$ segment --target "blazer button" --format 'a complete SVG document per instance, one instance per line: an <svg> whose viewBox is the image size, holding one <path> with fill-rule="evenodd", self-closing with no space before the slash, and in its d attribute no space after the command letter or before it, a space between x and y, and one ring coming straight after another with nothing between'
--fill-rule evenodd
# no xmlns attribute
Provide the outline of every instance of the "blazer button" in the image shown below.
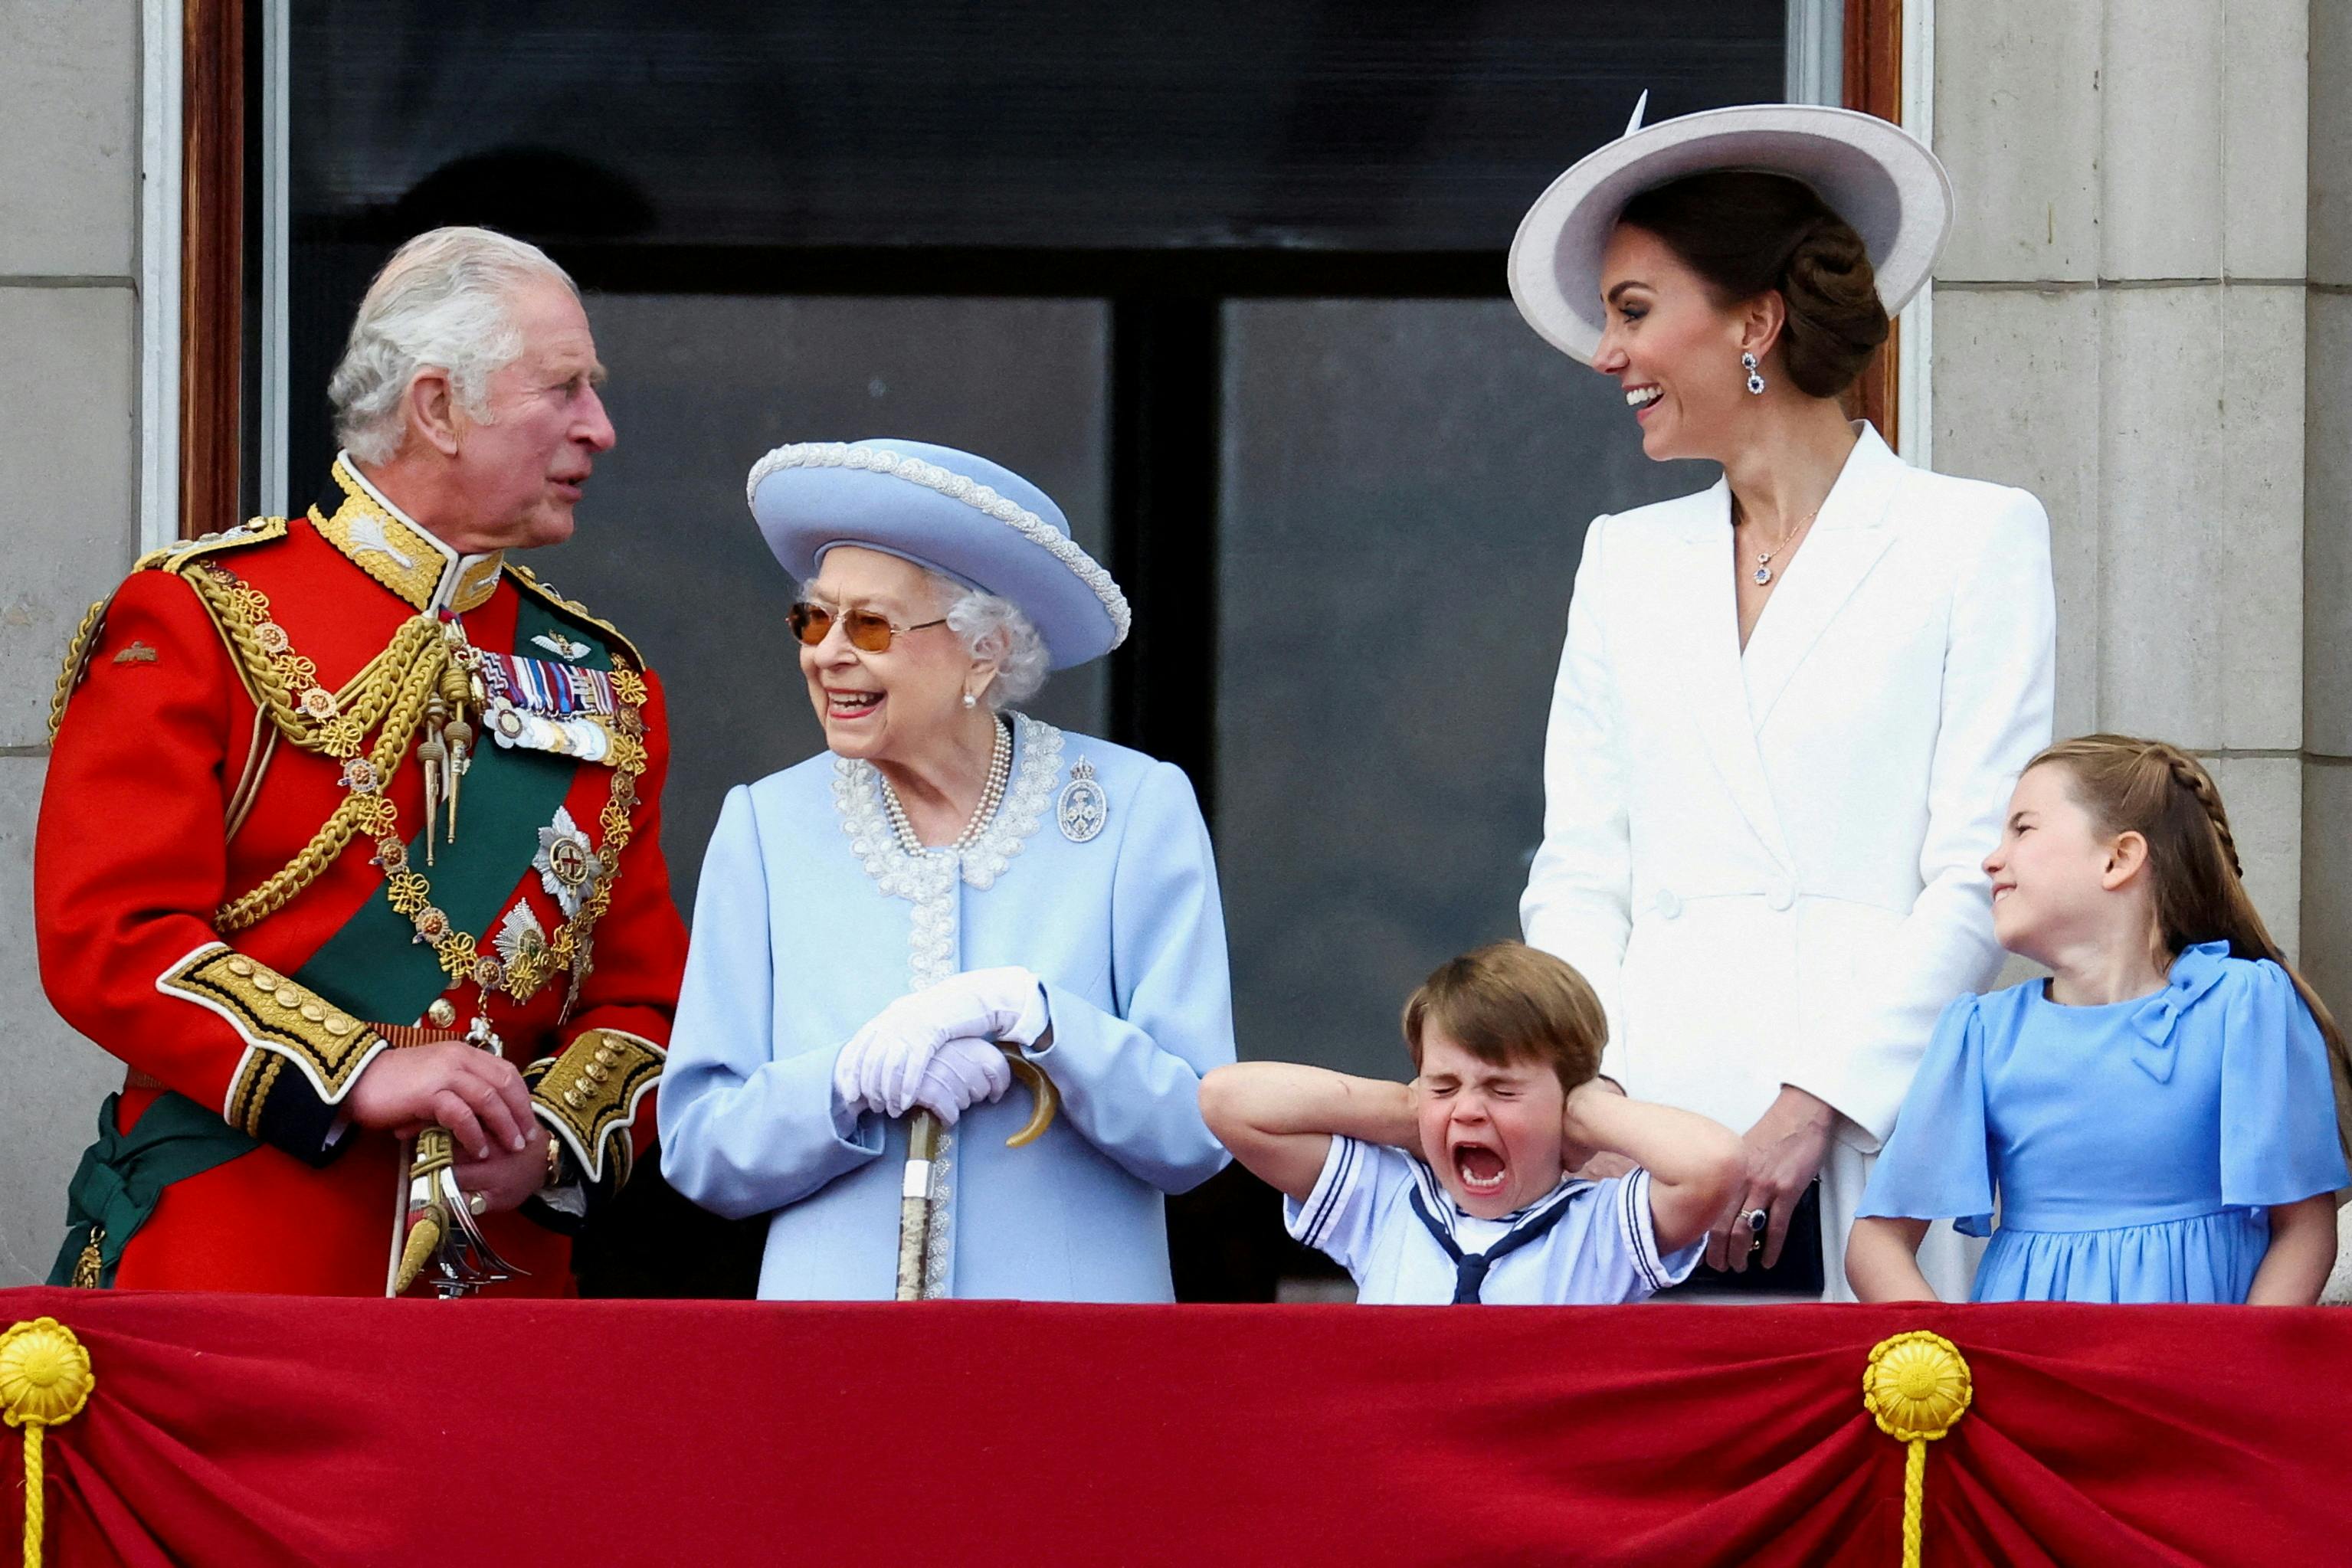
<svg viewBox="0 0 2352 1568"><path fill-rule="evenodd" d="M1791 908L1796 899L1796 893L1792 884L1785 880L1776 880L1768 891L1767 901L1772 909L1779 912L1784 912Z"/></svg>
<svg viewBox="0 0 2352 1568"><path fill-rule="evenodd" d="M1671 920L1679 916L1683 907L1682 900L1670 889L1663 889L1658 892L1654 902L1655 911L1661 918Z"/></svg>

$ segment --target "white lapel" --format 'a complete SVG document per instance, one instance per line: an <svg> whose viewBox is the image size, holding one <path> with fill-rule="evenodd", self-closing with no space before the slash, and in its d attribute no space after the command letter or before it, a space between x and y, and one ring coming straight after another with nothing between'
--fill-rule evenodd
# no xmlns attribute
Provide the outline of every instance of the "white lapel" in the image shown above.
<svg viewBox="0 0 2352 1568"><path fill-rule="evenodd" d="M1858 439L1807 537L1788 566L1752 632L1743 659L1744 692L1752 734L1760 730L1792 676L1833 619L1894 541L1897 531L1888 525L1890 505L1907 468L1866 423L1862 423Z"/></svg>
<svg viewBox="0 0 2352 1568"><path fill-rule="evenodd" d="M1669 554L1664 583L1679 602L1661 607L1657 623L1664 633L1654 644L1669 666L1707 752L1729 795L1759 839L1776 855L1786 859L1786 844L1758 745L1738 637L1738 608L1732 572L1728 486L1720 480L1712 489L1686 498L1686 514L1675 538L1662 543Z"/></svg>

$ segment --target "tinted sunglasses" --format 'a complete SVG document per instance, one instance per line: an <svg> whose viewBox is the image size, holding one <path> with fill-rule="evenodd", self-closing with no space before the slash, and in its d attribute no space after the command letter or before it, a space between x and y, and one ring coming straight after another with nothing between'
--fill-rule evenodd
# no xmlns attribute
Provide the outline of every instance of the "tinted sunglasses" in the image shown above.
<svg viewBox="0 0 2352 1568"><path fill-rule="evenodd" d="M866 610L833 611L804 600L793 604L788 612L788 625L801 643L813 647L823 643L837 619L850 645L870 653L888 651L895 636L947 623L944 618L910 626L898 626L877 612Z"/></svg>

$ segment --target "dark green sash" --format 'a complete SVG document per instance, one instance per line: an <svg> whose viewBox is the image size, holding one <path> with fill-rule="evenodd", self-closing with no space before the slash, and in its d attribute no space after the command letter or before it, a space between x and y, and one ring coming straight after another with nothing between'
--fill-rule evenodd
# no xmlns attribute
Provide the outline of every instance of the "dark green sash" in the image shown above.
<svg viewBox="0 0 2352 1568"><path fill-rule="evenodd" d="M128 1134L118 1131L119 1094L109 1095L100 1109L97 1140L85 1152L68 1187L68 1228L47 1282L53 1286L71 1286L82 1253L98 1229L100 1286L111 1289L124 1246L152 1214L165 1187L258 1148L257 1142L228 1125L218 1113L174 1092L164 1092L152 1103Z"/></svg>
<svg viewBox="0 0 2352 1568"><path fill-rule="evenodd" d="M461 785L457 843L436 845L436 865L425 867L424 832L409 841L409 863L430 880L432 902L447 915L454 926L487 943L489 925L503 910L539 850L538 830L551 823L583 765L562 755L501 747L484 734ZM414 1021L450 984L429 946L415 940L413 924L381 895L373 896L292 976L297 982L361 1018L393 1023ZM572 664L610 671L610 651L593 630L559 619L538 600L525 593L519 607L515 651L524 656L539 656L530 637L556 630L593 643L593 652Z"/></svg>

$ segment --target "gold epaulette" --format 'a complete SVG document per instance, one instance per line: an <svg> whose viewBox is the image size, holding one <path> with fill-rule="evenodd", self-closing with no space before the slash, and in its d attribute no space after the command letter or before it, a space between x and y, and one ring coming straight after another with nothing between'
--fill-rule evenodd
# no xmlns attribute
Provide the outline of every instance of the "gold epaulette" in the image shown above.
<svg viewBox="0 0 2352 1568"><path fill-rule="evenodd" d="M237 528L167 546L139 557L132 571L162 570L183 576L189 568L212 555L284 538L289 529L283 517L257 517ZM47 740L54 746L68 702L86 674L89 658L102 632L106 615L115 595L112 591L88 610L69 643L53 696L48 717Z"/></svg>
<svg viewBox="0 0 2352 1568"><path fill-rule="evenodd" d="M564 597L537 577L530 568L509 559L505 563L507 571L514 578L520 589L552 607L596 630L611 640L618 653L624 653L638 671L646 667L643 655L628 639L609 622L589 612L584 605Z"/></svg>

